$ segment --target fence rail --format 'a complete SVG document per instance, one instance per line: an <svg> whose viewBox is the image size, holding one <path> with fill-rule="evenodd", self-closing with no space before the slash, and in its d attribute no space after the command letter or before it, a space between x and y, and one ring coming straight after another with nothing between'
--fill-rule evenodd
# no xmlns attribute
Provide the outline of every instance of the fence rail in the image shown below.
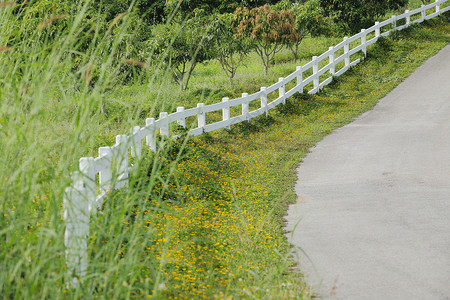
<svg viewBox="0 0 450 300"><path fill-rule="evenodd" d="M367 46L374 44L382 36L388 36L392 31L404 29L415 23L419 23L437 16L446 11L450 10L450 6L441 9L441 4L449 0L436 0L435 2L390 18L382 22L376 22L372 27L365 29L351 37L344 37L343 41L318 56L314 56L311 61L302 66L298 66L294 72L268 87L261 87L260 91L252 94L243 93L241 97L235 99L223 98L221 102L209 105L199 102L195 108L186 109L180 106L174 113L161 112L158 120L151 118L146 119L144 127L136 126L132 129L129 135L116 135L116 143L110 147L99 147L98 157L82 157L79 162L79 172L72 173L72 184L65 189L64 204L64 215L66 223L65 237L66 253L66 262L71 274L75 275L72 284L77 285L76 277L85 276L87 269L87 238L89 234L89 215L100 209L108 192L114 189L127 188L130 168L129 155L141 158L144 141L146 146L152 151L156 151L156 136L158 132L162 136L169 137L171 133L170 124L175 123L186 128L186 119L197 117L197 126L189 130L191 137L223 128L229 128L233 125L267 113L281 103L285 103L286 99L298 92L302 93L307 88L309 94L314 94L332 81L333 77L340 76L367 56ZM222 120L207 124L206 114L222 111ZM231 117L231 108L241 106L241 114ZM250 103L260 101L259 108L250 111ZM268 103L269 95L278 91L278 95L272 96L277 98ZM412 17L419 14L421 16L411 22ZM404 19L404 25L396 25ZM312 73L308 77L304 78L305 73ZM427 15L427 10L435 11ZM287 84L292 87L286 91ZM322 62L327 63L320 67Z"/></svg>

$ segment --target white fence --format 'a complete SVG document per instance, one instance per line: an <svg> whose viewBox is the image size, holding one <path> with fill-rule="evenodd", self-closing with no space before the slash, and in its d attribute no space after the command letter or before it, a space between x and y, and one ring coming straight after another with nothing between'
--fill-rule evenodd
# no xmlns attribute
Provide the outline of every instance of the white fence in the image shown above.
<svg viewBox="0 0 450 300"><path fill-rule="evenodd" d="M170 114L162 112L159 119L148 118L144 127L134 126L130 135L117 135L116 144L111 147L99 147L99 157L84 157L80 159L79 166L80 171L72 174L73 183L65 191L64 204L66 259L68 268L75 277L72 284L76 285L77 277L86 275L88 261L87 254L87 238L89 234L89 216L100 208L107 193L113 189L127 188L129 171L132 166L129 165L129 154L140 158L144 139L146 144L152 151L156 151L156 134L169 137L170 133L170 123L176 123L186 128L186 118L196 118L198 126L188 132L193 136L223 128L228 128L234 124L249 120L263 114L267 114L269 110L286 101L291 96L308 88L308 93L313 94L332 81L333 77L341 75L354 65L360 62L360 58L352 60L355 56L366 56L367 47L377 41L380 36L388 36L392 30L401 30L414 23L418 23L437 16L446 11L450 10L450 5L442 10L439 6L449 0L437 0L433 3L422 7L391 18L382 22L377 22L372 26L349 38L345 37L342 42L333 47L319 56L314 56L309 63L297 67L296 71L268 87L261 87L260 91L250 95L245 93L239 98L235 99L223 98L221 102L210 105L198 104L196 108L186 109L178 107L176 112ZM222 111L222 120L207 125L206 118L206 113ZM231 107L241 106L241 113L231 118ZM250 102L260 101L259 108L250 111ZM269 95L278 92L273 101L268 102ZM291 88L286 92L286 86L290 83ZM427 10L433 10L433 13L427 15ZM416 19L411 21L416 15L420 16ZM405 25L397 26L401 21Z"/></svg>

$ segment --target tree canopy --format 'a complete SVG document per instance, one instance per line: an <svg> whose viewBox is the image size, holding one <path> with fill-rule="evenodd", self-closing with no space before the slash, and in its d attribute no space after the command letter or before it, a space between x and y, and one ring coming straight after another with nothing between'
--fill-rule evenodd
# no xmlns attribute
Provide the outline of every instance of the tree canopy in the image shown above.
<svg viewBox="0 0 450 300"><path fill-rule="evenodd" d="M231 85L233 85L233 78L236 74L237 69L241 64L244 58L250 50L252 45L252 42L250 38L235 38L234 34L235 32L235 25L234 15L226 13L224 14L215 14L211 35L213 36L212 45L212 50L216 59L217 59L229 80Z"/></svg>
<svg viewBox="0 0 450 300"><path fill-rule="evenodd" d="M200 9L204 10L207 14L220 13L231 13L235 11L238 7L244 7L253 8L262 6L267 4L269 5L276 4L279 0L166 0L166 12L170 13L177 9L179 13L183 14L184 16L189 15L196 9Z"/></svg>
<svg viewBox="0 0 450 300"><path fill-rule="evenodd" d="M253 48L260 58L264 66L264 74L267 75L269 66L273 60L276 53L280 51L283 45L291 43L297 38L297 33L295 30L295 19L291 10L282 10L278 12L270 8L268 5L249 10L248 8L238 8L235 13L235 17L238 25L236 29L236 37L241 39L244 38L250 38L254 40Z"/></svg>
<svg viewBox="0 0 450 300"><path fill-rule="evenodd" d="M318 0L310 0L303 3L297 2L292 2L288 0L283 0L274 5L273 9L278 11L285 10L291 10L295 19L294 29L296 34L287 44L288 47L294 55L294 59L298 60L298 50L301 43L307 35L316 36L325 35L329 35L334 32L334 25L331 17L325 17L323 10L320 6Z"/></svg>
<svg viewBox="0 0 450 300"><path fill-rule="evenodd" d="M357 33L360 29L372 26L376 18L383 16L386 13L391 10L396 10L405 6L408 2L408 0L319 0L320 5L324 10L325 15L333 17L336 24L340 27L342 31L350 33Z"/></svg>
<svg viewBox="0 0 450 300"><path fill-rule="evenodd" d="M191 75L197 64L213 57L209 48L212 38L210 34L211 24L211 17L203 15L200 10L196 10L197 14L181 24L175 22L166 24L159 24L153 27L152 33L152 37L148 42L149 48L154 50L157 60L164 63L164 67L171 70L174 79L179 85L182 90L187 88Z"/></svg>

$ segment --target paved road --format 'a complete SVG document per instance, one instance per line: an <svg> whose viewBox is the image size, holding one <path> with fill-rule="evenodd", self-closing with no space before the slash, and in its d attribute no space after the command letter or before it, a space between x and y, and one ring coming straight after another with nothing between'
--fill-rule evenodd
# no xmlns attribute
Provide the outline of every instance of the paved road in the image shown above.
<svg viewBox="0 0 450 300"><path fill-rule="evenodd" d="M307 254L311 261L298 249L301 271L308 273L307 280L322 299L450 299L450 44L425 63L386 97L372 110L364 114L352 123L337 130L315 146L297 170L299 178L296 187L298 198L297 204L289 206L287 230L295 229L288 239Z"/></svg>

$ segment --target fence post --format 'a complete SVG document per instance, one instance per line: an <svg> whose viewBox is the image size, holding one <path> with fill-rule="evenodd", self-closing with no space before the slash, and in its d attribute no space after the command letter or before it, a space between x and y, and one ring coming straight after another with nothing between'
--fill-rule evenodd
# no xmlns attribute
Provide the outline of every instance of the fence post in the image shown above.
<svg viewBox="0 0 450 300"><path fill-rule="evenodd" d="M72 172L72 186L66 188L63 196L64 218L66 226L64 235L65 251L65 255L66 263L69 274L72 278L70 284L73 288L77 288L80 278L86 275L88 261L87 248L87 238L89 234L89 201L86 194L86 190L83 183L83 177L80 172Z"/></svg>
<svg viewBox="0 0 450 300"><path fill-rule="evenodd" d="M261 99L261 108L264 109L266 116L266 118L268 114L267 107L267 100L266 87L261 87L260 90L262 92Z"/></svg>
<svg viewBox="0 0 450 300"><path fill-rule="evenodd" d="M297 85L298 91L299 93L303 93L303 81L302 66L298 66L296 67L297 75Z"/></svg>
<svg viewBox="0 0 450 300"><path fill-rule="evenodd" d="M156 131L154 127L155 119L153 118L147 118L146 121L146 127L149 128L150 128L150 132L146 137L146 141L147 145L150 149L152 152L156 152L156 144L155 133Z"/></svg>
<svg viewBox="0 0 450 300"><path fill-rule="evenodd" d="M168 113L166 112L161 112L159 116L161 122L160 135L168 137L169 135L169 126Z"/></svg>
<svg viewBox="0 0 450 300"><path fill-rule="evenodd" d="M226 107L222 109L223 122L224 121L226 121L230 119L230 112L229 101L229 97L224 97L223 99L222 97L222 102L225 103ZM230 125L227 125L226 128L229 129L230 129Z"/></svg>
<svg viewBox="0 0 450 300"><path fill-rule="evenodd" d="M396 31L397 27L397 17L398 16L394 15L390 18L392 18L393 30L394 31Z"/></svg>
<svg viewBox="0 0 450 300"><path fill-rule="evenodd" d="M334 56L334 48L332 45L330 48L329 46L329 51L331 51L329 57L329 64L331 65L330 68L330 75L333 76L335 75L335 71Z"/></svg>
<svg viewBox="0 0 450 300"><path fill-rule="evenodd" d="M362 50L364 54L364 58L368 57L367 56L367 52L366 39L366 29L361 29L362 37L361 35L361 40Z"/></svg>
<svg viewBox="0 0 450 300"><path fill-rule="evenodd" d="M379 38L381 33L379 32L381 32L379 24L380 24L377 20L375 23L376 27L375 30L375 37L378 38Z"/></svg>
<svg viewBox="0 0 450 300"><path fill-rule="evenodd" d="M197 104L198 112L198 127L200 128L204 128L206 125L206 118L205 114L203 110L204 106L204 103L199 103Z"/></svg>
<svg viewBox="0 0 450 300"><path fill-rule="evenodd" d="M282 102L284 105L286 101L285 94L285 87L284 78L282 77L280 77L279 80L282 84L279 89L279 97L283 99Z"/></svg>
<svg viewBox="0 0 450 300"><path fill-rule="evenodd" d="M115 158L117 166L117 174L118 178L114 188L117 189L128 186L128 152L129 140L127 135L117 135L116 138L116 145L117 145Z"/></svg>
<svg viewBox="0 0 450 300"><path fill-rule="evenodd" d="M344 47L345 61L345 65L346 69L349 67L350 63L349 50L349 46L348 37L344 37L344 43L345 41Z"/></svg>
<svg viewBox="0 0 450 300"><path fill-rule="evenodd" d="M82 180L86 190L86 194L87 200L89 204L89 211L93 210L93 213L96 213L96 186L94 168L93 163L95 158L91 157L82 157L79 161L79 168L83 176Z"/></svg>
<svg viewBox="0 0 450 300"><path fill-rule="evenodd" d="M243 103L242 104L242 115L245 116L245 119L248 120L249 108L249 103L247 102ZM246 98L248 97L248 93L242 93L242 98Z"/></svg>
<svg viewBox="0 0 450 300"><path fill-rule="evenodd" d="M406 24L408 28L411 23L411 15L408 13L411 11L407 10L405 11L406 15Z"/></svg>
<svg viewBox="0 0 450 300"><path fill-rule="evenodd" d="M313 56L312 61L313 59L314 64L313 65L313 75L316 77L313 80L314 90L319 89L319 76L317 75L318 71L318 65L317 56Z"/></svg>
<svg viewBox="0 0 450 300"><path fill-rule="evenodd" d="M424 21L425 19L426 14L426 10L424 9L425 5L423 3L421 6L421 21Z"/></svg>
<svg viewBox="0 0 450 300"><path fill-rule="evenodd" d="M436 13L440 14L440 5L439 0L435 0L436 5L435 10L436 8Z"/></svg>
<svg viewBox="0 0 450 300"><path fill-rule="evenodd" d="M132 130L132 138L131 153L133 157L136 157L141 158L142 150L141 140L139 134L140 128L141 130L140 126L134 126Z"/></svg>
<svg viewBox="0 0 450 300"><path fill-rule="evenodd" d="M177 124L185 128L186 127L184 113L183 116L177 120ZM177 107L176 111L179 112L184 112L185 110L186 109L182 106L178 107Z"/></svg>
<svg viewBox="0 0 450 300"><path fill-rule="evenodd" d="M107 168L99 172L99 181L100 191L103 192L109 191L111 189L112 173L112 167L113 153L111 147L99 147L99 157L105 156L108 162ZM99 210L102 204L102 203L97 203L97 206Z"/></svg>

